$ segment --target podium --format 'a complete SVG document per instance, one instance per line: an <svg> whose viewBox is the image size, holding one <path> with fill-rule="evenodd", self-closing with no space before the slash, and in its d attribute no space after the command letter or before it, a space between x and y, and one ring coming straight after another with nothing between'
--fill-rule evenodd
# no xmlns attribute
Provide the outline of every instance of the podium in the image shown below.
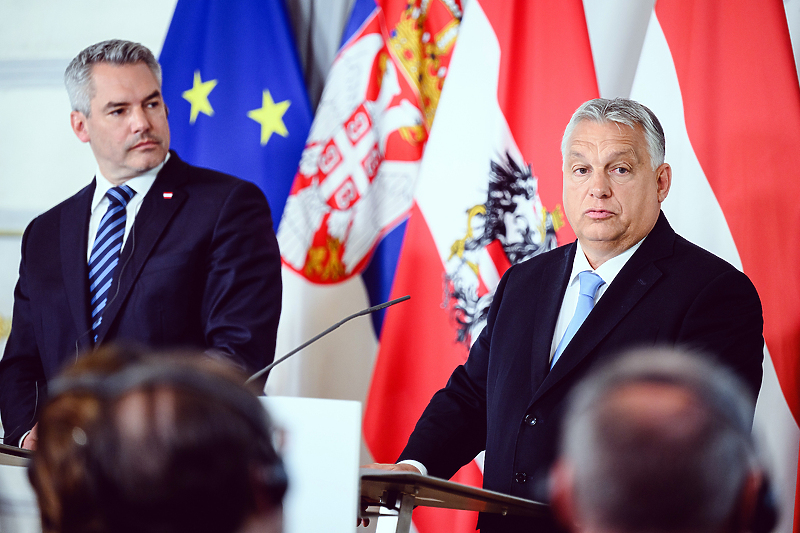
<svg viewBox="0 0 800 533"><path fill-rule="evenodd" d="M361 498L377 505L398 510L398 518L396 533L406 533L410 532L412 511L415 506L424 506L533 517L549 514L549 505L492 491L477 488L416 473L390 471L375 469L361 468L360 473Z"/></svg>
<svg viewBox="0 0 800 533"><path fill-rule="evenodd" d="M284 502L284 533L299 533L323 531L327 533L353 533L358 505L358 475L361 417L361 403L352 401L271 396L260 399L269 413L280 438L279 451L283 458L289 478L289 486Z"/></svg>
<svg viewBox="0 0 800 533"><path fill-rule="evenodd" d="M27 466L32 453L31 451L12 446L0 444L0 465L17 466Z"/></svg>
<svg viewBox="0 0 800 533"><path fill-rule="evenodd" d="M39 511L35 494L29 482L26 467L30 460L31 452L15 447L0 444L0 531L19 533L41 533Z"/></svg>

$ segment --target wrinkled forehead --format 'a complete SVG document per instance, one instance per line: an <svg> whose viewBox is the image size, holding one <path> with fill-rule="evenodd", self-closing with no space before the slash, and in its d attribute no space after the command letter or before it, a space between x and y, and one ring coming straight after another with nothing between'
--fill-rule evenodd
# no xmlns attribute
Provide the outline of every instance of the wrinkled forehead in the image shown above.
<svg viewBox="0 0 800 533"><path fill-rule="evenodd" d="M99 62L92 65L88 85L90 99L94 99L97 95L99 90L111 96L122 91L129 91L135 89L139 92L152 93L160 93L160 88L158 80L145 62L140 61L135 63L117 64L110 62Z"/></svg>
<svg viewBox="0 0 800 533"><path fill-rule="evenodd" d="M600 135L609 139L620 139L622 138L639 141L645 141L645 136L644 129L640 124L634 123L628 124L610 120L596 120L589 118L585 118L576 123L568 139L568 143L572 143L577 139L589 135Z"/></svg>
<svg viewBox="0 0 800 533"><path fill-rule="evenodd" d="M594 152L609 155L628 155L640 160L645 160L648 156L646 140L642 126L637 125L633 126L611 121L597 121L586 119L576 124L567 141L564 154L565 160L584 157Z"/></svg>

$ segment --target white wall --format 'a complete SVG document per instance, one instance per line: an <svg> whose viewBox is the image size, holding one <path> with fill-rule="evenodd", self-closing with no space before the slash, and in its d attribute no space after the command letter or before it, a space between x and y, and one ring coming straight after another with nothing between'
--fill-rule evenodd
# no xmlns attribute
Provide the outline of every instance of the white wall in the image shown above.
<svg viewBox="0 0 800 533"><path fill-rule="evenodd" d="M38 0L32 1L0 0L0 350L4 345L10 326L14 286L17 278L21 234L32 218L70 196L89 182L96 167L90 148L76 139L69 126L69 102L63 86L63 72L71 58L88 45L110 38L119 38L140 42L159 55L177 0ZM341 38L341 33L354 0L287 0L302 57L308 59L306 70L312 101L316 102Z"/></svg>

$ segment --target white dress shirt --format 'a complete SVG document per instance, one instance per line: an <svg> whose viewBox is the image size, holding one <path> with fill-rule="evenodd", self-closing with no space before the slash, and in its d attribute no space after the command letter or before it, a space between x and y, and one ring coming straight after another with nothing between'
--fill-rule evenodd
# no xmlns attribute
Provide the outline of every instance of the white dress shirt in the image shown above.
<svg viewBox="0 0 800 533"><path fill-rule="evenodd" d="M161 164L137 177L131 178L124 183L137 192L126 206L126 221L123 239L123 248L127 239L144 198L154 182L158 173L169 158L169 153ZM107 191L116 186L110 182L103 176L98 168L96 175L96 185L91 206L91 212L88 231L87 264L91 253L99 225L108 208L110 202L106 195Z"/></svg>
<svg viewBox="0 0 800 533"><path fill-rule="evenodd" d="M568 285L562 301L551 345L549 360L551 362L559 343L563 337L575 312L580 292L580 287L578 275L584 271L591 271L601 277L605 283L598 288L595 297L595 304L599 301L620 271L639 247L644 240L644 238L626 251L606 261L595 270L591 266L578 241L577 248Z"/></svg>

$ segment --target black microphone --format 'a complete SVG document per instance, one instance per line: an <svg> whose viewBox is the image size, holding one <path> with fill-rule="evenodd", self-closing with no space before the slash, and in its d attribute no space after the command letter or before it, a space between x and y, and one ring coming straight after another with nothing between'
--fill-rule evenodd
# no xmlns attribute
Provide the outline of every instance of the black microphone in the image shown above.
<svg viewBox="0 0 800 533"><path fill-rule="evenodd" d="M249 383L259 378L270 370L275 366L288 358L326 335L352 319L378 311L410 299L410 294L402 297L368 308L351 315L335 324L285 355L251 376L245 383Z"/></svg>

